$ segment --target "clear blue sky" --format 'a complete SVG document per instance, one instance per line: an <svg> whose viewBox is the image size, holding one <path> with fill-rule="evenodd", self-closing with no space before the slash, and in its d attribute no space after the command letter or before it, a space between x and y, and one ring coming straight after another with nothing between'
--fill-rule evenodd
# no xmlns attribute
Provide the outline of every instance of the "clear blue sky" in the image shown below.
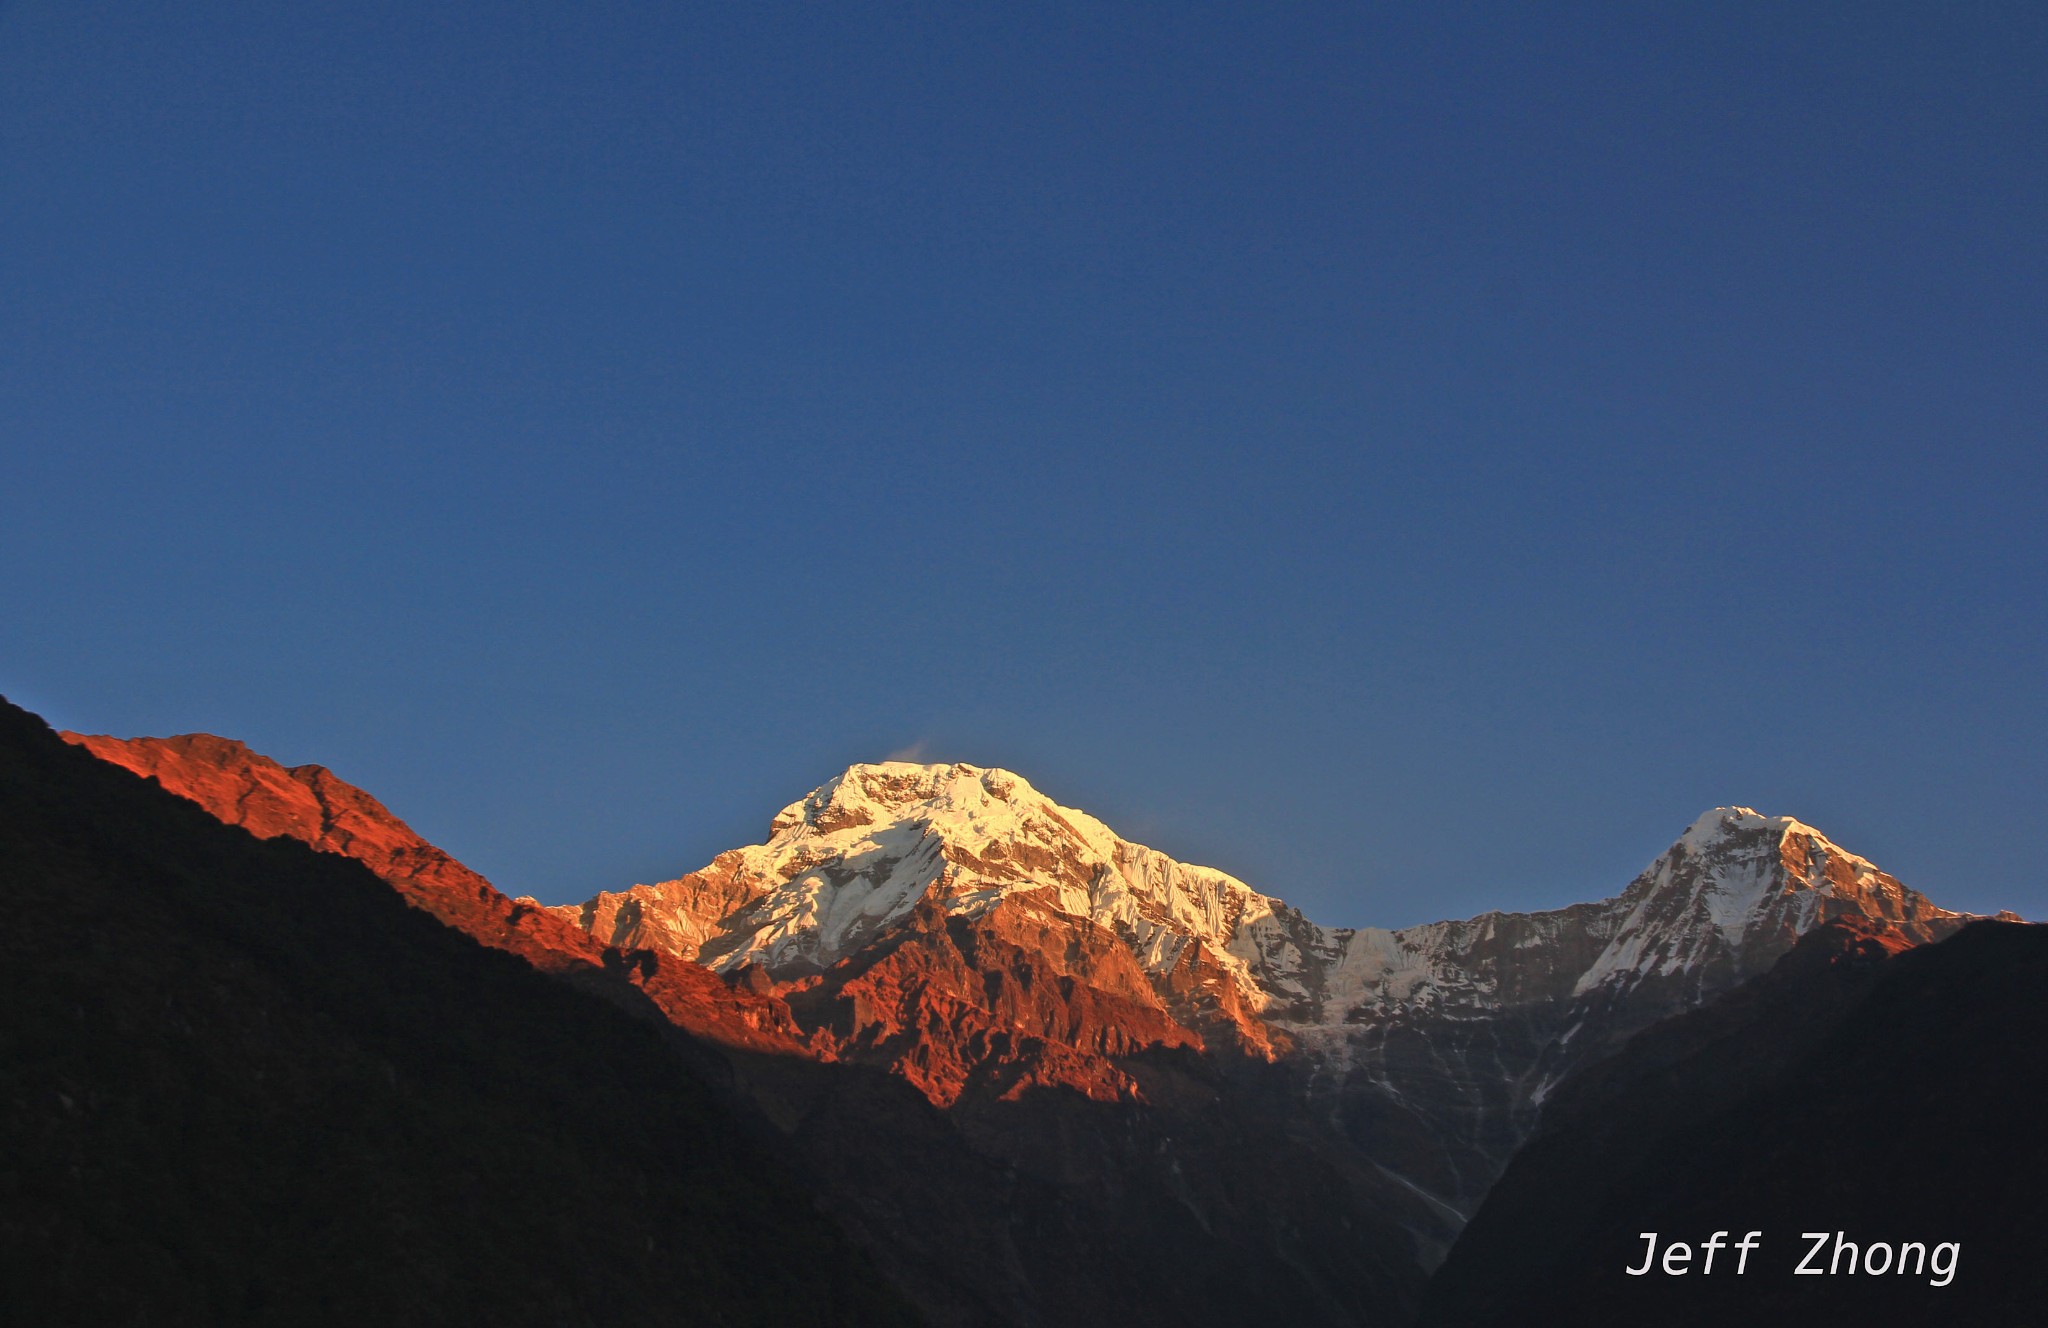
<svg viewBox="0 0 2048 1328"><path fill-rule="evenodd" d="M1611 894L1706 807L1733 801L1810 820L1947 904L2048 916L2044 581L2048 581L2048 10L2038 5L1205 5L135 4L16 0L0 13L0 689L61 725L124 734L212 730L349 777L507 889L559 901L695 868L848 763L903 751L1009 767L1139 840L1234 872L1334 924L1399 924Z"/></svg>

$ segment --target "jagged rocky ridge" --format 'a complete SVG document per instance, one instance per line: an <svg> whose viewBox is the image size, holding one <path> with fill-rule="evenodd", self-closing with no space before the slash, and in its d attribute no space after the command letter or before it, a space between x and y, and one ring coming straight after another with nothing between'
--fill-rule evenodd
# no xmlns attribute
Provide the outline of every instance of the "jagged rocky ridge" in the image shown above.
<svg viewBox="0 0 2048 1328"><path fill-rule="evenodd" d="M370 795L316 764L285 767L239 742L206 734L127 739L64 732L60 737L196 803L218 819L264 838L286 837L361 861L413 905L487 946L517 954L541 970L568 979L631 1008L652 1004L671 1022L729 1045L770 1051L795 1050L802 1039L781 1003L734 990L694 965L653 963L651 955L632 963L546 910L510 900L480 875L425 840Z"/></svg>

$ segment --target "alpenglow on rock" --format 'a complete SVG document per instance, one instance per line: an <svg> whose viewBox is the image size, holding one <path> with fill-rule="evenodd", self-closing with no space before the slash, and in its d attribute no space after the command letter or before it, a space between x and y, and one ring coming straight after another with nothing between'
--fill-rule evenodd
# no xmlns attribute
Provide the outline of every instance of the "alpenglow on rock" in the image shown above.
<svg viewBox="0 0 2048 1328"><path fill-rule="evenodd" d="M1104 927L1123 940L1143 969L1163 981L1174 972L1200 971L1208 1006L1257 1015L1287 980L1265 951L1286 962L1288 934L1315 932L1299 915L1221 871L1179 863L1158 851L1124 841L1091 815L1055 804L1014 773L971 766L887 763L854 766L774 817L767 843L723 852L700 872L555 909L608 944L664 950L728 973L758 964L780 979L825 968L891 934L928 895L951 915L980 919L1005 901L1026 901L1044 911Z"/></svg>
<svg viewBox="0 0 2048 1328"><path fill-rule="evenodd" d="M1222 871L1185 864L1121 838L1086 812L1060 806L1007 770L891 762L853 767L775 816L767 843L726 851L698 872L552 909L614 946L655 948L729 972L757 963L777 975L829 966L885 936L930 894L952 914L974 917L1017 894L1117 932L1149 972L1167 972L1192 949L1212 959L1261 1017L1298 1031L1334 1030L1403 1012L1482 1011L1679 979L1701 989L1762 970L1820 918L1850 912L1894 922L1929 940L1959 919L1796 820L1730 807L1707 812L1620 896L1543 913L1495 913L1401 930L1324 928Z"/></svg>

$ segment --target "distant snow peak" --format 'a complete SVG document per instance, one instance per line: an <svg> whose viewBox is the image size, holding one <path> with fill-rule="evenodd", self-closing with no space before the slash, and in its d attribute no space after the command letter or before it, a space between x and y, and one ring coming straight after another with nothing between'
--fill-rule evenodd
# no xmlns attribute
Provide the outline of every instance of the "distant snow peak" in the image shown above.
<svg viewBox="0 0 2048 1328"><path fill-rule="evenodd" d="M1828 854L1871 867L1867 860L1842 849L1815 827L1789 816L1770 816L1747 807L1729 806L1712 809L1702 814L1673 845L1673 850L1706 851L1737 844L1750 847L1765 844L1775 847L1791 839L1802 839Z"/></svg>
<svg viewBox="0 0 2048 1328"><path fill-rule="evenodd" d="M1701 814L1677 841L1675 847L1694 849L1707 847L1735 834L1752 834L1769 826L1775 821L1789 823L1791 818L1771 818L1745 806L1725 806L1711 809Z"/></svg>

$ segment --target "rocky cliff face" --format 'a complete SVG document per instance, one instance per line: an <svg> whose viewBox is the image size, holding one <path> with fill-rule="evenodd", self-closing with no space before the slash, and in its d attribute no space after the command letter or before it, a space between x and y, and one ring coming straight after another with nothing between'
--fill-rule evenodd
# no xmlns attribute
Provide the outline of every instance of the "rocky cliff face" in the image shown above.
<svg viewBox="0 0 2048 1328"><path fill-rule="evenodd" d="M517 910L486 880L419 836L373 797L318 765L285 767L236 741L205 734L129 739L67 733L59 735L105 760L157 781L166 789L198 804L222 822L246 828L260 838L286 837L363 862L412 903L494 947L598 961L600 946L561 927L560 920L535 910Z"/></svg>
<svg viewBox="0 0 2048 1328"><path fill-rule="evenodd" d="M563 976L629 1005L651 1002L673 1023L720 1043L769 1050L795 1050L803 1038L780 1001L733 989L698 966L611 950L545 909L508 899L488 881L421 837L374 798L317 764L286 767L236 741L205 734L122 739L65 732L59 736L116 765L157 781L168 791L198 804L216 818L266 839L284 836L362 862L411 904L487 946L520 955L540 970Z"/></svg>
<svg viewBox="0 0 2048 1328"><path fill-rule="evenodd" d="M960 765L890 763L855 766L774 817L767 843L722 853L701 871L554 910L609 944L652 948L729 973L757 966L779 982L819 973L889 939L925 902L972 924L1000 914L1050 919L1066 944L1096 950L1095 935L1110 936L1145 976L1150 998L1184 1028L1269 1059L1277 1053L1273 1026L1259 1016L1269 1001L1242 942L1278 904L1220 871L1181 864L1154 850L1124 841L1087 813L1059 806L1011 772Z"/></svg>

